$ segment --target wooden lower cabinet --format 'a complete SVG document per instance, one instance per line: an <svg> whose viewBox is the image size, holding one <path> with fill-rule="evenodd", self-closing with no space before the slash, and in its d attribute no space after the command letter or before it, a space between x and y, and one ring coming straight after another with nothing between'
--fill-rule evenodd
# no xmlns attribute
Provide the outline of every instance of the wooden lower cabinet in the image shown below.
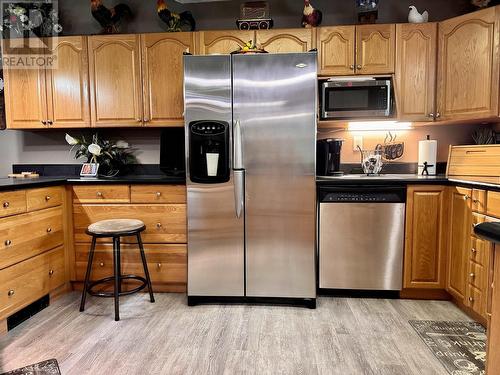
<svg viewBox="0 0 500 375"><path fill-rule="evenodd" d="M470 245L470 229L472 213L471 208L471 203L472 189L453 187L450 190L449 224L448 257L448 276L446 285L446 289L452 296L458 300L463 301L466 293L466 279L468 252Z"/></svg>
<svg viewBox="0 0 500 375"><path fill-rule="evenodd" d="M444 235L445 223L446 186L409 186L407 192L405 248L404 275L404 288L435 289L443 289L445 285L446 244Z"/></svg>
<svg viewBox="0 0 500 375"><path fill-rule="evenodd" d="M184 291L187 280L187 246L184 244L145 244L145 250L148 267L153 285L159 291ZM94 280L106 277L113 274L113 250L111 244L98 244L94 257L91 279ZM144 272L140 257L139 249L136 244L122 245L121 252L122 270L123 274L132 274L144 276ZM77 281L84 281L90 244L76 244L75 248L76 274Z"/></svg>
<svg viewBox="0 0 500 375"><path fill-rule="evenodd" d="M62 247L34 257L10 267L4 269L0 271L0 320L4 319L29 304L47 294L58 287L63 285L65 281L64 272L64 249Z"/></svg>

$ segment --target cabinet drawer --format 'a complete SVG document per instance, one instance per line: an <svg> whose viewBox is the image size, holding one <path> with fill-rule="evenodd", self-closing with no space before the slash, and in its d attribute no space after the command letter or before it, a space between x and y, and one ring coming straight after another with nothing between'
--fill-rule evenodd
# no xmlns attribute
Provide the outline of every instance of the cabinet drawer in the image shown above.
<svg viewBox="0 0 500 375"><path fill-rule="evenodd" d="M131 203L186 203L186 185L131 185Z"/></svg>
<svg viewBox="0 0 500 375"><path fill-rule="evenodd" d="M477 313L481 315L486 318L486 297L483 291L477 288L470 284L468 286L467 295L465 303L466 305Z"/></svg>
<svg viewBox="0 0 500 375"><path fill-rule="evenodd" d="M128 185L92 185L90 186L73 186L73 203L130 203L130 190Z"/></svg>
<svg viewBox="0 0 500 375"><path fill-rule="evenodd" d="M49 279L49 290L53 290L59 287L64 284L66 280L65 273L65 264L64 249L65 248L61 247L49 253L48 281Z"/></svg>
<svg viewBox="0 0 500 375"><path fill-rule="evenodd" d="M470 285L472 285L482 291L486 291L487 284L488 272L485 267L481 265L471 261L470 260L467 276L468 281Z"/></svg>
<svg viewBox="0 0 500 375"><path fill-rule="evenodd" d="M479 224L484 222L485 220L485 216L481 214L475 213L473 213L472 216L472 223L471 232L473 235L474 231L474 227Z"/></svg>
<svg viewBox="0 0 500 375"><path fill-rule="evenodd" d="M500 218L500 192L495 192L489 191L487 195L487 215L495 217Z"/></svg>
<svg viewBox="0 0 500 375"><path fill-rule="evenodd" d="M29 258L48 250L56 247L62 244L64 239L61 206L40 211L0 219L0 269Z"/></svg>
<svg viewBox="0 0 500 375"><path fill-rule="evenodd" d="M472 237L471 239L470 260L475 262L485 267L487 263L488 253L490 250L490 246L489 242L483 240L476 237Z"/></svg>
<svg viewBox="0 0 500 375"><path fill-rule="evenodd" d="M63 197L63 192L61 187L47 187L49 188L31 189L26 191L27 211L34 211L57 206L61 205Z"/></svg>
<svg viewBox="0 0 500 375"><path fill-rule="evenodd" d="M74 205L73 209L74 227L74 236L75 242L90 242L90 237L84 232L91 223L102 220L111 219L130 218L142 220L146 226L146 230L141 234L144 243L186 243L187 239L186 232L187 228L186 209L186 204L170 204L144 205L140 204L128 205L103 205ZM130 238L123 238L123 242L135 242L135 237ZM111 242L109 238L99 239L100 242Z"/></svg>
<svg viewBox="0 0 500 375"><path fill-rule="evenodd" d="M473 189L472 194L472 209L473 211L478 213L485 214L486 212L486 191L484 190Z"/></svg>
<svg viewBox="0 0 500 375"><path fill-rule="evenodd" d="M48 293L48 264L49 254L45 253L0 271L0 320L6 317L39 298Z"/></svg>
<svg viewBox="0 0 500 375"><path fill-rule="evenodd" d="M17 191L7 192L0 193L0 217L4 217L8 216L22 213L26 212L26 194L24 190Z"/></svg>
<svg viewBox="0 0 500 375"><path fill-rule="evenodd" d="M185 284L187 280L187 249L186 245L150 245L146 244L145 247L146 258L151 278L153 283L164 283ZM111 244L98 244L94 255L93 268L91 276L93 280L102 278L113 275L113 257ZM124 244L121 249L121 258L123 273L143 276L144 274L139 251L137 245L130 245ZM84 281L87 264L89 245L85 244L75 244L76 277L77 281Z"/></svg>

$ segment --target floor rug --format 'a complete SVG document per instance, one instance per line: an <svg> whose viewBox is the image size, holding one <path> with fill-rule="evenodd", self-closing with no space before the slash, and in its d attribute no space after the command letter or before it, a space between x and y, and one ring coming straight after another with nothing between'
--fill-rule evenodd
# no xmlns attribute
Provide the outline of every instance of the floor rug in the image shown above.
<svg viewBox="0 0 500 375"><path fill-rule="evenodd" d="M59 367L56 359L50 359L45 361L14 370L1 374L0 375L61 375Z"/></svg>
<svg viewBox="0 0 500 375"><path fill-rule="evenodd" d="M451 375L481 375L485 374L486 354L487 345L486 342L486 331L480 324L475 322L413 320L409 322L435 356L443 365Z"/></svg>

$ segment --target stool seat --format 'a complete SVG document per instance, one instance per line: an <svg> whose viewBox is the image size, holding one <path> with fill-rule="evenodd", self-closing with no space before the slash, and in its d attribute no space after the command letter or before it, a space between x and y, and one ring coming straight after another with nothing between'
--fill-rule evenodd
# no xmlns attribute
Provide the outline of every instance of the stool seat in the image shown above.
<svg viewBox="0 0 500 375"><path fill-rule="evenodd" d="M87 234L102 236L106 235L110 236L115 235L120 235L131 232L136 232L145 229L145 224L141 220L133 219L110 219L96 222L90 225L87 230Z"/></svg>

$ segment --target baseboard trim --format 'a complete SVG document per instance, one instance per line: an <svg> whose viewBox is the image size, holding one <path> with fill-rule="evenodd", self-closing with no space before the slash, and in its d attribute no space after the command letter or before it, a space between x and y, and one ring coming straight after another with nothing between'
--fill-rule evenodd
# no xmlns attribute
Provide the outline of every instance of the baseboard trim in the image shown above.
<svg viewBox="0 0 500 375"><path fill-rule="evenodd" d="M400 293L400 298L405 299L430 300L451 300L452 298L449 293L442 289L410 289L406 288L408 289L403 289Z"/></svg>

